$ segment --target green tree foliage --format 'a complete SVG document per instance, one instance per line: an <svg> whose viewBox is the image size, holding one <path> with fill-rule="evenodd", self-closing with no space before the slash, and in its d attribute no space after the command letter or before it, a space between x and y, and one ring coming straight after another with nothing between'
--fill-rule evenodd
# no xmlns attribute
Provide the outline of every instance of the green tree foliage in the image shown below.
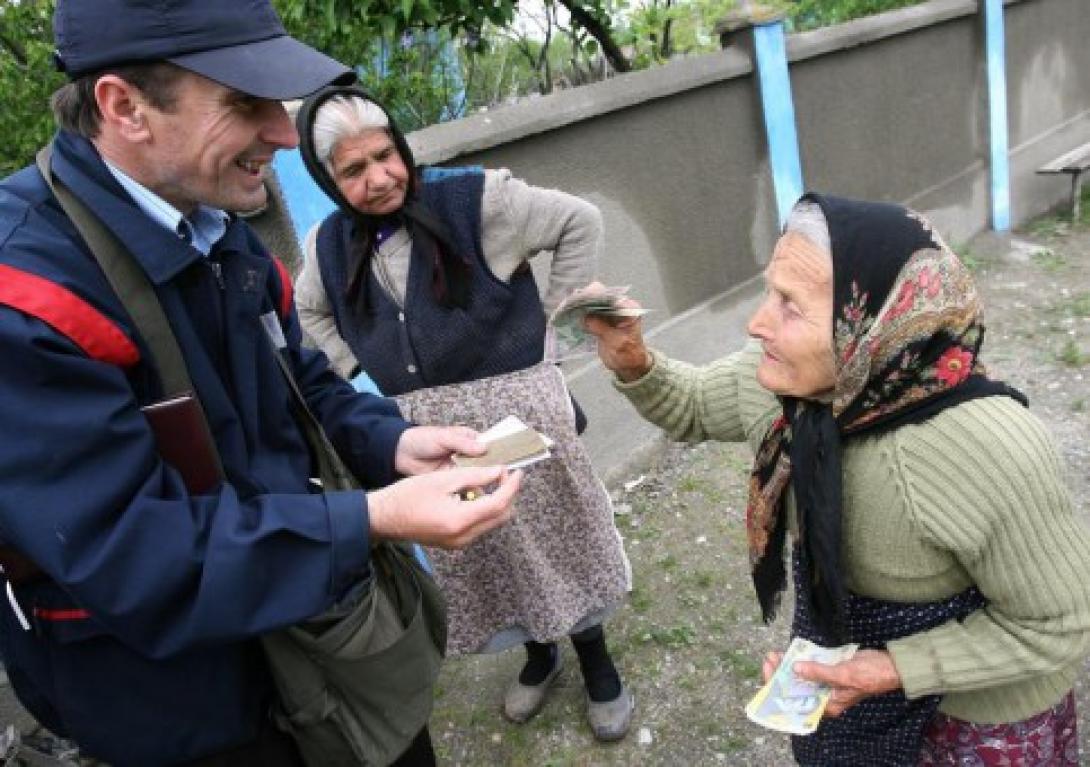
<svg viewBox="0 0 1090 767"><path fill-rule="evenodd" d="M5 105L0 114L0 176L5 176L31 162L35 153L52 135L53 123L48 104L50 95L63 81L63 76L56 72L52 63L53 47L51 25L53 0L4 0L0 5L0 92L4 95Z"/></svg>
<svg viewBox="0 0 1090 767"><path fill-rule="evenodd" d="M485 4L464 0L272 0L290 33L345 63L359 67L364 85L391 106L407 131L518 96L599 79L609 73L650 66L676 55L715 49L711 27L736 0L543 0L550 25L543 41L512 33L519 0L490 0ZM31 162L35 151L48 140L54 129L48 105L49 96L64 80L53 68L51 20L55 0L0 0L0 90L6 101L0 116L0 175L6 175ZM922 0L768 0L785 4L793 29L809 29L912 4ZM561 25L557 8L565 8L570 21Z"/></svg>
<svg viewBox="0 0 1090 767"><path fill-rule="evenodd" d="M800 31L838 24L854 19L920 3L925 0L794 0L790 3L789 14L793 29Z"/></svg>
<svg viewBox="0 0 1090 767"><path fill-rule="evenodd" d="M504 26L511 22L517 8L517 0L490 0L486 3L476 3L469 0L272 0L290 32L337 59L351 65L369 63L368 52L379 40L396 40L407 31L446 30L453 35L463 32L474 34L488 24Z"/></svg>
<svg viewBox="0 0 1090 767"><path fill-rule="evenodd" d="M464 83L463 64L452 48L445 46L449 39L444 34L429 33L412 36L404 35L397 45L387 47L384 52L381 45L374 45L373 66L360 68L360 85L389 107L401 129L406 132L462 115L466 106L466 92Z"/></svg>
<svg viewBox="0 0 1090 767"><path fill-rule="evenodd" d="M632 6L627 17L627 24L621 38L632 53L632 62L635 68L644 68L668 60L675 55L707 52L718 49L718 41L712 31L717 21L737 5L736 0L650 0Z"/></svg>

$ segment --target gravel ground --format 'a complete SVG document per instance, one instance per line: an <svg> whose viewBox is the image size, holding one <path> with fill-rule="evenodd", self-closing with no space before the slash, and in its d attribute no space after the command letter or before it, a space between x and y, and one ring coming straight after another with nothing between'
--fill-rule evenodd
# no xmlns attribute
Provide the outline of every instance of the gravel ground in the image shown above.
<svg viewBox="0 0 1090 767"><path fill-rule="evenodd" d="M571 647L564 647L566 667L542 714L524 726L509 725L498 713L503 688L521 667L522 652L452 660L445 665L432 727L442 763L453 765L547 765L551 767L595 765L793 765L785 738L749 723L741 709L759 685L759 662L767 650L785 646L790 599L775 626L761 625L749 581L743 531L744 489L751 457L747 448L709 443L693 447L664 444L652 465L638 469L612 491L634 573L635 588L627 605L607 624L608 637L618 663L638 700L632 731L622 743L595 744L585 720L581 680ZM1012 237L983 236L959 250L978 277L986 311L985 359L994 373L1028 394L1033 411L1048 424L1066 461L1078 513L1090 517L1090 243L1090 219L1074 226L1061 218L1043 218ZM1090 756L1090 691L1085 673L1077 688L1083 751Z"/></svg>
<svg viewBox="0 0 1090 767"><path fill-rule="evenodd" d="M760 621L748 578L743 530L744 490L750 459L747 448L712 443L693 447L665 444L653 463L637 470L611 490L634 573L634 592L606 629L614 655L638 701L632 731L622 743L596 744L584 720L585 702L573 651L564 646L565 669L542 714L524 726L509 725L498 713L503 689L521 666L522 652L451 660L441 675L432 729L442 765L568 767L596 765L758 765L792 765L785 738L748 723L741 708L758 687L760 660L766 651L786 645L786 619L766 628ZM990 331L984 350L994 372L1029 394L1033 410L1050 426L1069 468L1070 484L1080 515L1090 515L1090 295L1090 219L1074 227L1058 218L1045 218L1010 238L982 237L961 250L964 259L976 270L984 297ZM0 687L0 724L14 723L25 732L34 727L4 683ZM1086 674L1078 685L1083 752L1090 755L1089 693ZM790 598L785 598L783 613L789 614Z"/></svg>

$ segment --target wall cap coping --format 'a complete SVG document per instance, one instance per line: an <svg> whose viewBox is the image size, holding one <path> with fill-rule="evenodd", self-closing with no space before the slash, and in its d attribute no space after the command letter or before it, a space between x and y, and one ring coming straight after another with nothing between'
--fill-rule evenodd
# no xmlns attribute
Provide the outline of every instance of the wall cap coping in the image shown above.
<svg viewBox="0 0 1090 767"><path fill-rule="evenodd" d="M651 69L617 75L607 80L495 108L452 121L431 126L410 133L407 138L417 161L423 164L440 163L652 101L676 95L720 82L750 75L754 69L745 51L733 47L726 50L679 59ZM982 12L984 0L933 0L924 3L786 37L788 61L796 62L892 37ZM1034 0L1002 0L1005 6Z"/></svg>

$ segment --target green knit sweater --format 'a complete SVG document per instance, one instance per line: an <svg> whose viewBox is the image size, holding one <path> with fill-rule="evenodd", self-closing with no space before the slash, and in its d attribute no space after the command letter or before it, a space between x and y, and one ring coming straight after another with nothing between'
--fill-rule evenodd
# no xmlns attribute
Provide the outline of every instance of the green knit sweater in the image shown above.
<svg viewBox="0 0 1090 767"><path fill-rule="evenodd" d="M887 644L909 698L943 693L942 712L979 724L1019 721L1055 705L1071 688L1090 645L1090 534L1073 514L1059 458L1041 423L1026 409L1009 397L986 397L948 408L924 423L905 426L882 435L850 440L843 451L843 564L849 589L865 597L904 602L946 599L975 583L989 604L967 617ZM760 347L752 343L740 352L699 369L654 353L654 367L639 381L615 384L643 416L679 441L746 441L755 449L780 411L777 400L755 381ZM793 517L793 496L787 495L788 508Z"/></svg>

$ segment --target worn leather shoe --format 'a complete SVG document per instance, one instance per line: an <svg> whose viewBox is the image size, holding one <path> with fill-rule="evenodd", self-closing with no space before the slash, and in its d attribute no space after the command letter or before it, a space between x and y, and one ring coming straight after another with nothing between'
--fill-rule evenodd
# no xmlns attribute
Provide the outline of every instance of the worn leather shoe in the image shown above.
<svg viewBox="0 0 1090 767"><path fill-rule="evenodd" d="M614 700L597 703L588 699L587 718L595 738L601 741L615 741L623 739L629 730L634 709L634 699L627 687L622 687L621 693Z"/></svg>
<svg viewBox="0 0 1090 767"><path fill-rule="evenodd" d="M548 691L562 670L563 664L559 652L556 655L556 662L552 669L542 682L532 685L523 684L516 678L507 689L503 704L503 714L509 720L516 723L524 723L534 716L542 708Z"/></svg>

